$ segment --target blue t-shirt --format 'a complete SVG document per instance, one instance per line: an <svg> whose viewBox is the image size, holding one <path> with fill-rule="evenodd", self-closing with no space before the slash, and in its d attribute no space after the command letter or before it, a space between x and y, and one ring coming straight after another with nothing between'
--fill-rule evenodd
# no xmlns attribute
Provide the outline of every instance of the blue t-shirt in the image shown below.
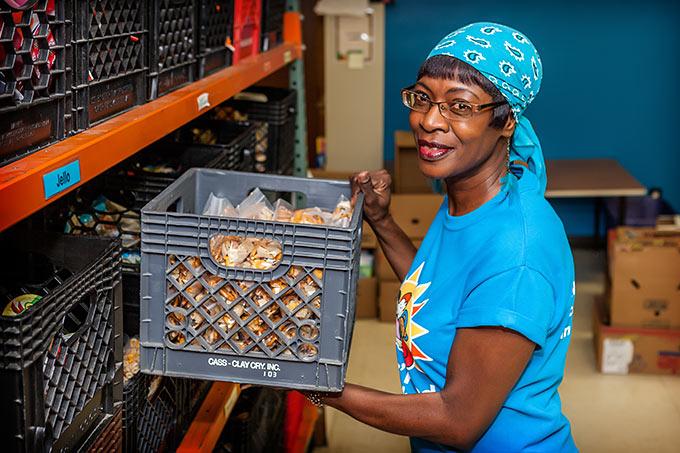
<svg viewBox="0 0 680 453"><path fill-rule="evenodd" d="M397 354L402 390L406 394L441 391L445 383L448 356L458 328L501 326L522 334L537 345L527 366L493 422L474 448L473 452L567 452L576 451L568 421L562 413L558 387L562 380L571 330L575 289L573 259L562 223L538 189L538 181L531 172L514 169L520 176L510 175L497 195L473 212L462 216L451 216L445 199L420 248L401 288L397 308ZM450 448L412 437L411 446L415 452L454 451Z"/></svg>

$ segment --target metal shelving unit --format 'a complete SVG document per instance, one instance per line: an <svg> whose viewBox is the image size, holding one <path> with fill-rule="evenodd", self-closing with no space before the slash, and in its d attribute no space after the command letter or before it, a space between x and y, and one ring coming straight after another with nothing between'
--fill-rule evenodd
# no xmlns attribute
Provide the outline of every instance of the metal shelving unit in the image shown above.
<svg viewBox="0 0 680 453"><path fill-rule="evenodd" d="M292 11L285 15L284 44L266 52L242 60L237 65L231 66L146 104L142 105L6 166L0 168L0 231L4 230L78 187L208 110L271 74L291 64L291 86L298 89L295 174L302 175L306 173L306 150L301 31L299 13Z"/></svg>

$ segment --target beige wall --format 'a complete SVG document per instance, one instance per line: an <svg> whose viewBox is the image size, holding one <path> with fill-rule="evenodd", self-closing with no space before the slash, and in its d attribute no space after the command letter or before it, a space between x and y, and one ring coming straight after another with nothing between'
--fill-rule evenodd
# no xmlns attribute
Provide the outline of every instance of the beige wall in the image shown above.
<svg viewBox="0 0 680 453"><path fill-rule="evenodd" d="M326 15L324 24L325 58L325 79L326 101L325 122L328 170L337 171L351 171L382 168L383 164L384 57L384 4L370 4L374 9L374 49L372 62L366 63L362 69L348 69L346 61L337 61L335 54L336 49L335 18Z"/></svg>

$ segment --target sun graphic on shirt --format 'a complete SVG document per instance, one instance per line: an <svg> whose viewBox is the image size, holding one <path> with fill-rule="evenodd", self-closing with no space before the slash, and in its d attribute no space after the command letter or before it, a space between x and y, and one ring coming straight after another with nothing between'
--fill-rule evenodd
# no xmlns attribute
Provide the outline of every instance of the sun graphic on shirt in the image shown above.
<svg viewBox="0 0 680 453"><path fill-rule="evenodd" d="M417 323L414 318L424 306L428 303L429 299L420 300L431 283L420 284L419 281L425 263L423 263L401 284L399 299L397 309L397 346L404 355L404 364L406 369L419 368L415 360L431 361L432 359L422 351L417 344L416 340L429 332L429 331Z"/></svg>

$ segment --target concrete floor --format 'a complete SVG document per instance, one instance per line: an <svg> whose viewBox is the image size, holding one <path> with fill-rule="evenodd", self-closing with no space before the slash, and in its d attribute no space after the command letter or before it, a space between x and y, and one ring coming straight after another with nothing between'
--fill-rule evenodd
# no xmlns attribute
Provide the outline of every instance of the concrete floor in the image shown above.
<svg viewBox="0 0 680 453"><path fill-rule="evenodd" d="M631 451L680 453L680 377L644 375L616 376L599 374L596 370L592 341L591 310L594 297L602 292L604 287L603 258L600 253L587 250L575 250L577 296L571 345L567 360L565 379L560 388L564 411L571 421L573 434L577 445L583 452L610 452ZM394 346L395 325L374 320L359 320L355 329L347 381L396 393L399 389ZM339 412L326 408L328 446L314 449L317 453L392 452L410 452L407 438L384 433L362 424Z"/></svg>

